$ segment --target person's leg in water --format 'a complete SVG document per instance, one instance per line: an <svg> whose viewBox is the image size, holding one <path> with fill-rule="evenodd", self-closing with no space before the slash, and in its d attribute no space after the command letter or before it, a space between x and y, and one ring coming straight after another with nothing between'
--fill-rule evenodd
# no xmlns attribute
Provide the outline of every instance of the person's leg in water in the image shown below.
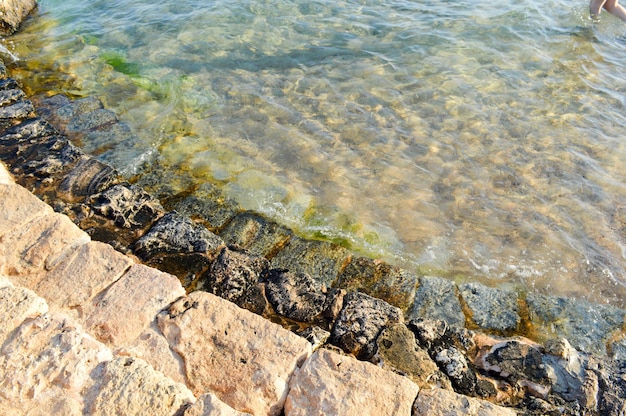
<svg viewBox="0 0 626 416"><path fill-rule="evenodd" d="M589 8L590 8L590 13L592 17L597 18L600 14L601 9L603 8L612 14L618 17L624 21L626 21L626 9L618 3L618 0L591 0Z"/></svg>

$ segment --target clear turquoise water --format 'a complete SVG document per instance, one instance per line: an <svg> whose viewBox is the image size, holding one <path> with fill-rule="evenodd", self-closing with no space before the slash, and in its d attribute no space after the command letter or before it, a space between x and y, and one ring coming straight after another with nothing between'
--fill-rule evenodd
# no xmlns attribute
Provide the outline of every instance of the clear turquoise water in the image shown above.
<svg viewBox="0 0 626 416"><path fill-rule="evenodd" d="M145 162L174 173L184 173L196 183L215 183L245 208L266 214L303 233L345 243L355 250L422 272L561 295L571 295L626 307L626 173L625 104L626 24L604 13L599 23L589 21L586 1L528 0L495 3L482 0L436 1L207 1L139 0L113 1L41 0L38 12L19 35L0 43L23 63L16 72L29 91L54 90L78 96L96 94L138 133L137 143L107 157L126 174L146 174Z"/></svg>

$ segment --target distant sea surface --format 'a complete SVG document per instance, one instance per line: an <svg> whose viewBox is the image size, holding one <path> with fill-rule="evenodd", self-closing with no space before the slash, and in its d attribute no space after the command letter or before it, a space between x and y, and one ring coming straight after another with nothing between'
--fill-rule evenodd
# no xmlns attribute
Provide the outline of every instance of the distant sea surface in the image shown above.
<svg viewBox="0 0 626 416"><path fill-rule="evenodd" d="M626 308L626 24L605 13L595 23L589 19L586 0L564 0L497 2L482 0L311 1L279 0L217 1L193 0L40 0L38 10L17 36L0 40L0 54L8 62L14 59L15 74L30 93L53 91L76 97L96 95L137 133L136 143L93 151L127 175L150 175L157 168L173 178L184 174L194 185L213 184L245 208L265 214L305 236L339 242L362 255L374 256L417 272L527 291L572 296Z"/></svg>

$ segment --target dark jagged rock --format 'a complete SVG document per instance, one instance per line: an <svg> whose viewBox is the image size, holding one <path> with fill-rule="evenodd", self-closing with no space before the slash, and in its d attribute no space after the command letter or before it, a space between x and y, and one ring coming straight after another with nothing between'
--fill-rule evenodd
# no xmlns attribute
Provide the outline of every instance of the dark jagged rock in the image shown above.
<svg viewBox="0 0 626 416"><path fill-rule="evenodd" d="M305 273L311 276L319 287L331 287L336 280L340 272L345 268L351 257L350 251L335 244L331 243L313 240L307 240L295 237L290 240L289 244L274 257L271 262L271 267L278 269L285 269L300 273Z"/></svg>
<svg viewBox="0 0 626 416"><path fill-rule="evenodd" d="M512 340L499 343L495 345L477 361L477 365L483 370L490 374L505 380L513 386L519 392L520 400L527 394L544 399L547 398L550 388L551 383L547 369L543 361L543 353L536 347L527 343Z"/></svg>
<svg viewBox="0 0 626 416"><path fill-rule="evenodd" d="M333 326L331 333L331 343L340 347L345 351L354 354L358 359L369 360L376 352L376 340L381 331L390 324L403 322L402 314L399 308L391 305L384 301L359 292L351 292L346 294L343 300L343 306Z"/></svg>
<svg viewBox="0 0 626 416"><path fill-rule="evenodd" d="M330 337L330 332L329 332L318 326L311 326L302 330L295 332L300 336L306 339L311 343L313 350L315 350L325 344Z"/></svg>
<svg viewBox="0 0 626 416"><path fill-rule="evenodd" d="M450 381L446 375L440 371L436 363L432 360L427 351L417 345L414 333L403 324L398 323L386 327L377 338L377 349L376 360L381 362L383 367L404 375L412 380L422 388L431 388L436 387L451 390L452 388Z"/></svg>
<svg viewBox="0 0 626 416"><path fill-rule="evenodd" d="M460 350L453 346L439 349L433 358L440 368L448 377L457 392L472 396L476 395L477 383L478 380L475 372L471 366L464 353Z"/></svg>
<svg viewBox="0 0 626 416"><path fill-rule="evenodd" d="M465 319L459 299L459 295L457 287L452 281L438 277L423 276L418 279L418 286L413 304L408 313L409 319L414 319L421 318L434 320L438 319L446 321L450 326L465 327Z"/></svg>
<svg viewBox="0 0 626 416"><path fill-rule="evenodd" d="M324 311L327 301L326 294L315 285L313 280L309 275L302 273L293 273L286 270L278 269L268 270L265 287L267 298L277 313L281 315L300 322L313 322L319 318L320 314Z"/></svg>
<svg viewBox="0 0 626 416"><path fill-rule="evenodd" d="M4 132L7 129L25 120L30 119L35 117L35 110L33 104L28 100L20 100L8 105L0 107L0 132Z"/></svg>
<svg viewBox="0 0 626 416"><path fill-rule="evenodd" d="M86 203L82 205L76 214L78 225L90 235L92 239L108 243L123 252L129 252L134 244L155 221L166 213L159 202L141 189L127 183L123 183L111 187L100 193L88 197Z"/></svg>
<svg viewBox="0 0 626 416"><path fill-rule="evenodd" d="M351 290L357 290L374 297L380 298L405 311L413 302L415 294L415 288L417 284L417 276L412 273L378 260L374 260L366 258L356 258L349 263L340 274L335 287Z"/></svg>
<svg viewBox="0 0 626 416"><path fill-rule="evenodd" d="M622 416L626 414L626 362L622 361L614 361L597 365L595 372L598 381L596 407L598 415Z"/></svg>
<svg viewBox="0 0 626 416"><path fill-rule="evenodd" d="M93 195L88 198L87 203L96 213L112 220L116 227L131 229L145 229L160 217L164 215L165 211L158 200L157 200L138 187L127 183L123 183L114 186L100 193Z"/></svg>
<svg viewBox="0 0 626 416"><path fill-rule="evenodd" d="M521 320L519 313L518 297L516 293L506 290L488 287L478 283L468 283L459 286L459 290L462 297L471 312L471 318L480 328L496 330L505 333L512 333L519 327Z"/></svg>
<svg viewBox="0 0 626 416"><path fill-rule="evenodd" d="M224 246L223 241L204 227L193 223L190 219L175 212L170 212L158 220L134 245L134 252L147 264L161 270L178 276L185 287L192 290L196 282L206 271L220 248Z"/></svg>
<svg viewBox="0 0 626 416"><path fill-rule="evenodd" d="M455 391L471 396L487 397L492 394L492 386L484 383L478 379L474 365L467 358L468 352L474 348L473 336L468 330L449 327L445 321L417 319L410 321L408 326L415 334L419 345L427 350L430 356L438 365L441 371L448 376Z"/></svg>
<svg viewBox="0 0 626 416"><path fill-rule="evenodd" d="M209 254L214 253L224 245L223 241L217 236L209 231L203 226L195 224L188 218L181 215L176 212L169 212L158 221L142 238L138 240L135 246L135 253L145 261L164 254L192 253Z"/></svg>
<svg viewBox="0 0 626 416"><path fill-rule="evenodd" d="M10 105L19 101L26 99L26 96L22 90L18 88L4 89L0 88L0 106L5 106Z"/></svg>
<svg viewBox="0 0 626 416"><path fill-rule="evenodd" d="M238 246L249 251L250 253L262 256L270 259L289 242L293 235L292 231L272 221L267 220L261 216L253 213L246 212L235 216L225 228L220 232L220 236L230 245Z"/></svg>
<svg viewBox="0 0 626 416"><path fill-rule="evenodd" d="M207 274L203 277L202 288L215 294L257 314L264 314L269 304L265 297L263 285L260 283L261 277L267 271L269 264L265 258L251 255L245 252L234 251L224 247L211 265Z"/></svg>
<svg viewBox="0 0 626 416"><path fill-rule="evenodd" d="M542 295L528 295L526 302L528 306L531 320L538 326L551 327L552 331L566 338L578 350L606 355L606 343L611 337L613 332L623 328L626 315L626 311L611 306L594 304L581 300L559 297L554 297Z"/></svg>
<svg viewBox="0 0 626 416"><path fill-rule="evenodd" d="M81 160L73 169L69 171L59 186L59 195L65 200L69 202L77 202L82 201L88 196L101 192L121 181L118 172L110 166L95 159L86 157Z"/></svg>

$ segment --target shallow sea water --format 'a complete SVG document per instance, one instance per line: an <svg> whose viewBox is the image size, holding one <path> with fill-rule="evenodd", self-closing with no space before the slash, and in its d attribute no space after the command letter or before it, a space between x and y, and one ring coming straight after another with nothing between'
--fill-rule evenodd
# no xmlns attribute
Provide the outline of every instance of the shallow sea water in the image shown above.
<svg viewBox="0 0 626 416"><path fill-rule="evenodd" d="M137 143L106 151L106 160L128 175L147 175L155 165L175 176L183 173L196 184L215 183L245 208L266 214L304 235L340 242L362 254L378 257L421 273L559 295L569 295L626 308L626 97L626 24L604 13L598 22L589 20L586 2L520 0L494 3L483 0L433 1L263 1L135 0L115 1L41 0L39 10L16 37L0 40L0 53L6 61L18 57L11 67L28 92L56 91L75 96L96 95L137 132Z"/></svg>

